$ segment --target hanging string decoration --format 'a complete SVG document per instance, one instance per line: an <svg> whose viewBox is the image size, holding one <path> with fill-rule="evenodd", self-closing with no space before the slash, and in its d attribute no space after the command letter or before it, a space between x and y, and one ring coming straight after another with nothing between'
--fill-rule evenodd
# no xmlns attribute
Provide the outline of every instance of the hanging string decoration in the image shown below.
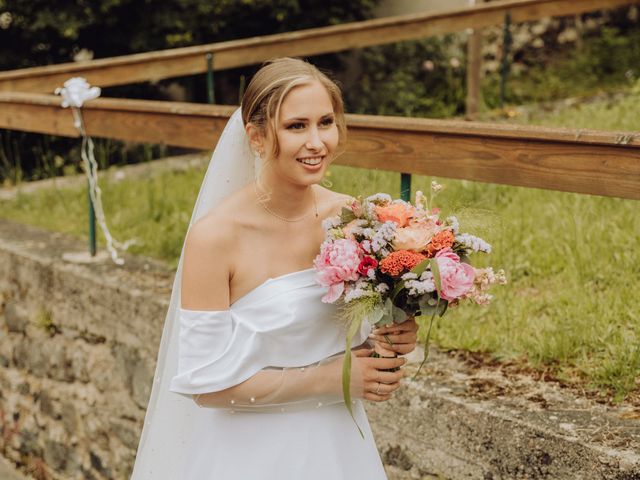
<svg viewBox="0 0 640 480"><path fill-rule="evenodd" d="M55 93L62 96L61 107L66 108L71 108L75 127L79 132L82 138L81 154L83 169L88 178L90 198L94 209L96 218L106 240L107 248L114 263L118 265L124 265L124 260L118 254L117 249L126 250L135 240L131 240L121 243L113 238L107 226L101 198L102 193L98 183L98 166L94 154L94 144L91 138L87 134L81 110L84 102L99 97L101 92L100 87L92 86L82 77L73 77L66 81L63 87L55 89Z"/></svg>

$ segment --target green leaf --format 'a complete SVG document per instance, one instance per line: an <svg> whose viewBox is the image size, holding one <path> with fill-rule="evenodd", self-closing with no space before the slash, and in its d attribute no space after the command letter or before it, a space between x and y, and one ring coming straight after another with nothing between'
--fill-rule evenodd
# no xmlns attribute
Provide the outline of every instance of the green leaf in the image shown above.
<svg viewBox="0 0 640 480"><path fill-rule="evenodd" d="M405 288L405 281L401 279L396 285L389 298L392 300L396 300L395 299L400 292Z"/></svg>
<svg viewBox="0 0 640 480"><path fill-rule="evenodd" d="M436 308L437 300L432 297L431 294L428 293L423 295L418 298L418 303L420 308L421 316L425 316L432 313Z"/></svg>
<svg viewBox="0 0 640 480"><path fill-rule="evenodd" d="M432 273L434 278L434 282L438 293L439 298L441 295L441 279L439 270L437 262L435 258L431 258L430 260L429 258Z"/></svg>
<svg viewBox="0 0 640 480"><path fill-rule="evenodd" d="M419 263L411 269L411 272L416 274L419 278L420 277L430 264L430 259L426 259Z"/></svg>
<svg viewBox="0 0 640 480"><path fill-rule="evenodd" d="M363 318L359 318L353 320L349 326L347 333L345 353L343 364L342 380L343 394L345 404L363 439L364 435L357 422L353 413L350 390L351 370L351 343L354 336L359 330L363 320Z"/></svg>
<svg viewBox="0 0 640 480"><path fill-rule="evenodd" d="M384 313L384 308L380 306L381 307L377 307L369 314L368 318L368 322L372 325L375 325L383 317Z"/></svg>
<svg viewBox="0 0 640 480"><path fill-rule="evenodd" d="M449 302L443 299L439 299L437 306L436 304L436 309L439 317L442 317L446 312L448 308L448 303Z"/></svg>
<svg viewBox="0 0 640 480"><path fill-rule="evenodd" d="M418 276L418 279L430 264L430 259L425 259L412 268L410 271ZM405 282L406 281L402 280L397 283L395 287L390 296L393 301L397 296L405 287Z"/></svg>
<svg viewBox="0 0 640 480"><path fill-rule="evenodd" d="M355 219L356 219L356 217L353 211L345 207L342 207L341 214L340 213L341 222L346 223L347 223Z"/></svg>
<svg viewBox="0 0 640 480"><path fill-rule="evenodd" d="M402 323L407 320L407 316L406 312L402 309L392 304L392 318L394 323L398 324Z"/></svg>

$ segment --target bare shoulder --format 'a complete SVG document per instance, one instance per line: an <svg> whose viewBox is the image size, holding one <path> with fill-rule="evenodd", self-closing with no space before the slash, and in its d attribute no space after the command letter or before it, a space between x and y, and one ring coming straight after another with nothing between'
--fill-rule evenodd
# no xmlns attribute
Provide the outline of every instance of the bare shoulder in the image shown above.
<svg viewBox="0 0 640 480"><path fill-rule="evenodd" d="M206 214L189 228L185 243L183 263L181 299L183 308L195 310L223 310L229 308L229 281L232 263L228 253L232 250L234 234L234 221L223 204Z"/></svg>
<svg viewBox="0 0 640 480"><path fill-rule="evenodd" d="M341 208L346 206L356 199L355 198L347 194L332 191L326 188L319 186L317 186L319 194L318 197L318 203L322 205L322 209L325 215L323 216L331 216L339 214L341 210Z"/></svg>

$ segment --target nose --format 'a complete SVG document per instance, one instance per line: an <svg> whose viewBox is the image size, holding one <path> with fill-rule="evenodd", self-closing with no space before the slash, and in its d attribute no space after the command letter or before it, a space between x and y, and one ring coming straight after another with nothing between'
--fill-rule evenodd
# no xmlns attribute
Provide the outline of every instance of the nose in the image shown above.
<svg viewBox="0 0 640 480"><path fill-rule="evenodd" d="M323 143L321 138L320 133L316 126L309 129L309 135L305 144L305 146L308 150L317 151L323 149Z"/></svg>

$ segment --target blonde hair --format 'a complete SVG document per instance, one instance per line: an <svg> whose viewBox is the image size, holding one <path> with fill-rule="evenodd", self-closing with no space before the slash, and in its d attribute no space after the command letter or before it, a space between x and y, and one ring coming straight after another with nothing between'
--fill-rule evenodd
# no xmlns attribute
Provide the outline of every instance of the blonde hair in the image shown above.
<svg viewBox="0 0 640 480"><path fill-rule="evenodd" d="M279 147L276 134L278 120L282 103L287 94L295 87L317 81L324 86L331 99L339 136L338 152L346 141L346 124L344 116L344 106L341 91L337 84L313 65L300 59L285 57L271 60L265 63L253 77L246 89L241 104L242 117L245 127L249 122L257 127L264 136L271 133L274 140L273 144L272 157L277 157L279 153Z"/></svg>

